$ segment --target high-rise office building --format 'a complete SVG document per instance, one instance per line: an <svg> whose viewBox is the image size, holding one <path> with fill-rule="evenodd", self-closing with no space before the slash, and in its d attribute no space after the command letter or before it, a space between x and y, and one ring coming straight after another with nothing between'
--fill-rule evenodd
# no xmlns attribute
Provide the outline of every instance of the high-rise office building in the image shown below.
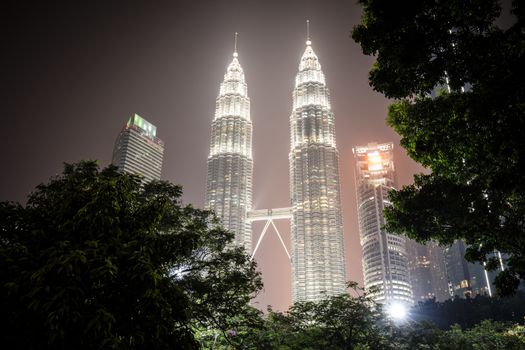
<svg viewBox="0 0 525 350"><path fill-rule="evenodd" d="M245 247L246 251L251 253L251 225L246 221L247 213L252 207L252 175L253 171L252 148L252 123L250 119L250 102L247 92L247 86L242 68L239 62L237 52L235 48L232 61L227 68L216 102L215 116L212 122L212 128L210 150L207 163L207 175L206 208L213 210L222 221L224 227L235 233L235 244Z"/></svg>
<svg viewBox="0 0 525 350"><path fill-rule="evenodd" d="M432 241L425 244L429 257L431 264L431 277L433 289L433 293L435 294L435 300L441 302L447 300L449 296L448 280L446 268L446 263L444 254L443 249L436 241Z"/></svg>
<svg viewBox="0 0 525 350"><path fill-rule="evenodd" d="M445 260L442 248L436 243L431 241L423 245L410 239L406 239L406 246L409 270L413 292L413 296L416 303L425 301L430 299L434 299L441 302L449 298L448 284Z"/></svg>
<svg viewBox="0 0 525 350"><path fill-rule="evenodd" d="M366 146L359 146L352 148L356 162L356 187L360 236L363 256L363 262L364 283L366 290L374 287L375 291L371 295L376 302L387 304L395 301L409 304L413 304L413 297L410 279L405 238L385 231L383 227L385 222L383 212L389 204L387 195L390 190L395 188L396 184L393 156L393 143L380 144L370 143Z"/></svg>
<svg viewBox="0 0 525 350"><path fill-rule="evenodd" d="M414 294L414 298L416 302L434 298L439 302L454 297L472 297L478 295L493 295L494 291L493 280L502 267L492 272L487 272L480 263L469 263L464 257L467 248L464 241L459 240L446 247L442 247L433 241L423 245L407 239L407 248L409 263L409 267ZM493 256L498 257L497 251Z"/></svg>
<svg viewBox="0 0 525 350"><path fill-rule="evenodd" d="M456 240L451 246L444 248L444 252L447 271L447 275L449 286L449 291L450 297L472 297L476 295L491 295L491 280L488 273L484 270L483 266L477 263L470 263L464 258L467 246L463 240Z"/></svg>
<svg viewBox="0 0 525 350"><path fill-rule="evenodd" d="M346 292L346 285L343 238L343 230L340 199L338 152L336 147L334 115L331 110L329 92L321 66L308 36L305 51L301 58L293 92L293 110L290 117L291 135L291 150L289 155L292 215L291 225L292 245L292 301L313 301L321 299L327 295L335 295Z"/></svg>
<svg viewBox="0 0 525 350"><path fill-rule="evenodd" d="M112 163L118 167L120 171L140 175L144 177L144 182L148 182L154 180L160 180L162 167L164 147L163 141L156 137L156 127L135 113L123 128L116 140L113 152Z"/></svg>

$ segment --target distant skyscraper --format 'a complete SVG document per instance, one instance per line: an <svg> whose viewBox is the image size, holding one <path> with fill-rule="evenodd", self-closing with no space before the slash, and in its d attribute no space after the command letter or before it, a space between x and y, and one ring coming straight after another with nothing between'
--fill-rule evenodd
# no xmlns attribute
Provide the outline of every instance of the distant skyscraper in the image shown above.
<svg viewBox="0 0 525 350"><path fill-rule="evenodd" d="M406 244L407 258L413 293L414 301L417 302L435 298L432 282L432 276L431 263L430 261L427 247L412 240L406 238Z"/></svg>
<svg viewBox="0 0 525 350"><path fill-rule="evenodd" d="M290 118L291 132L290 171L292 218L292 255L292 301L313 301L321 299L326 295L337 295L346 291L343 233L340 199L338 152L336 147L334 115L331 110L328 90L319 61L311 46L310 38L308 37L306 48L299 65L299 71L296 76L293 94L293 110Z"/></svg>
<svg viewBox="0 0 525 350"><path fill-rule="evenodd" d="M370 295L379 303L388 303L394 301L405 302L409 304L413 304L412 288L410 280L405 241L404 237L389 233L382 228L385 222L383 212L389 204L387 193L396 186L393 156L393 143L380 144L370 143L366 146L358 146L352 149L356 160L356 185L360 238L363 255L363 268L365 289L374 287L378 290Z"/></svg>
<svg viewBox="0 0 525 350"><path fill-rule="evenodd" d="M466 246L465 242L461 240L457 240L454 244L444 249L450 297L462 297L480 295L491 295L490 286L491 282L488 274L486 274L482 265L468 262L464 257L466 250Z"/></svg>
<svg viewBox="0 0 525 350"><path fill-rule="evenodd" d="M213 210L222 221L225 227L235 233L235 243L251 253L251 226L246 220L247 212L251 210L252 202L252 175L253 171L252 150L252 123L250 119L250 105L243 71L238 59L238 55L235 48L232 62L228 65L224 80L220 86L219 95L216 100L216 108L212 126L210 150L207 163L207 175L206 208Z"/></svg>
<svg viewBox="0 0 525 350"><path fill-rule="evenodd" d="M449 299L449 292L445 258L444 254L443 249L437 242L431 241L426 244L430 262L431 262L431 276L433 291L435 295L435 299L440 302L444 301Z"/></svg>
<svg viewBox="0 0 525 350"><path fill-rule="evenodd" d="M144 182L148 182L154 180L160 180L163 160L164 144L160 139L156 137L156 127L135 113L128 121L120 133L116 140L113 152L112 163L118 167L120 171L140 175L144 177Z"/></svg>
<svg viewBox="0 0 525 350"><path fill-rule="evenodd" d="M413 288L414 302L423 302L429 299L434 299L438 301L443 301L449 298L447 278L445 261L442 248L436 242L429 242L424 245L418 243L410 239L406 239L406 244L408 263L411 280L411 284Z"/></svg>

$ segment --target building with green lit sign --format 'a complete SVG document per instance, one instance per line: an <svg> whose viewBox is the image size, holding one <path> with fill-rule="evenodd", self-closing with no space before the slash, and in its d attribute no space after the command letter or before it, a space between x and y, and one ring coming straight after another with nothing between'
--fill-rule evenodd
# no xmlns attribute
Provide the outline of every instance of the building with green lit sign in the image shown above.
<svg viewBox="0 0 525 350"><path fill-rule="evenodd" d="M148 182L154 180L160 180L161 175L164 147L163 141L156 137L156 127L135 113L128 121L118 136L114 146L112 163L118 167L120 171L139 175L144 177L144 182Z"/></svg>

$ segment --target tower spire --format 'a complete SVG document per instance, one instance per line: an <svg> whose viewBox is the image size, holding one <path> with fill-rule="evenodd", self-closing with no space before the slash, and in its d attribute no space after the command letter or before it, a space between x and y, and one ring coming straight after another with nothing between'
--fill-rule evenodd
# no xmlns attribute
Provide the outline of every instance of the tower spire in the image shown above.
<svg viewBox="0 0 525 350"><path fill-rule="evenodd" d="M234 51L233 55L234 57L238 57L237 48L237 42L238 32L235 32L234 41Z"/></svg>
<svg viewBox="0 0 525 350"><path fill-rule="evenodd" d="M311 45L310 32L310 22L307 18L306 22L307 28L307 38L306 45Z"/></svg>
<svg viewBox="0 0 525 350"><path fill-rule="evenodd" d="M346 289L342 215L340 198L339 163L335 134L335 119L330 106L329 93L319 61L311 46L308 20L306 47L300 61L295 81L292 112L290 117L291 147L289 155L292 216L291 234L292 254L292 301L317 301L329 296L344 293Z"/></svg>
<svg viewBox="0 0 525 350"><path fill-rule="evenodd" d="M250 100L248 96L244 73L237 57L237 33L234 35L234 49L232 61L227 67L224 79L220 85L219 94L215 102L215 112L212 124L210 148L208 159L206 194L206 208L214 211L224 226L234 234L234 241L228 245L243 246L248 254L252 253L251 244L251 223L247 221L247 212L251 211L252 201L252 185L253 169L252 146L252 123L250 117Z"/></svg>

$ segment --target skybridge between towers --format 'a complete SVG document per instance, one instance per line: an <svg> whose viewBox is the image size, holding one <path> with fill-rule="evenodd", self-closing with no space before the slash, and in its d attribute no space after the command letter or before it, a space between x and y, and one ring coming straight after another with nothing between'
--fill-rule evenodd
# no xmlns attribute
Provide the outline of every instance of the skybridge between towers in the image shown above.
<svg viewBox="0 0 525 350"><path fill-rule="evenodd" d="M318 58L313 49L307 20L307 37L305 50L299 63L292 95L292 111L290 115L290 148L288 153L290 176L290 196L292 208L283 208L252 210L253 177L252 136L253 129L250 113L250 102L247 85L237 50L237 35L235 35L233 58L227 69L219 89L212 125L210 148L207 165L207 180L205 208L215 212L225 228L235 234L233 244L251 252L253 259L271 226L276 233L291 263L292 287L292 301L317 301L329 296L345 293L346 287L342 218L340 198L339 157L336 145L335 118L331 108L329 90ZM290 226L290 253L274 221L288 219ZM253 224L257 220L265 223L254 247Z"/></svg>
<svg viewBox="0 0 525 350"><path fill-rule="evenodd" d="M290 261L291 261L291 257L281 236L274 222L274 220L292 219L292 207L284 207L286 208L262 209L249 211L247 214L246 222L251 224L251 223L259 221L265 221L265 225L253 251L251 257L253 259L259 247L259 246L270 226L271 225L275 231Z"/></svg>

